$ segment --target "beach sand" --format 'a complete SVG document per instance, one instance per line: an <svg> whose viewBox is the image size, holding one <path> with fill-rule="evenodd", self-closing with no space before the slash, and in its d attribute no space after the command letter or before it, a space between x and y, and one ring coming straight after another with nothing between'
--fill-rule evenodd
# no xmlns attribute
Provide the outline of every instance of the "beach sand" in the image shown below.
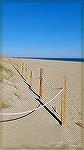
<svg viewBox="0 0 84 150"><path fill-rule="evenodd" d="M39 93L39 80L40 68L43 68L43 76L47 82L50 86L51 87L47 86L43 81L43 95L41 100L44 104L52 99L60 90L55 89L63 86L63 77L65 74L67 78L66 93L67 96L66 101L66 123L65 127L61 126L53 117L44 108L39 109L28 116L19 120L10 122L3 123L3 148L34 148L38 147L52 148L61 147L66 149L68 147L80 147L81 145L81 127L75 124L77 123L81 123L81 69L81 63L79 62L71 62L57 61L43 60L21 59L17 58L19 59L14 58L15 62L17 62L20 66L23 62L25 67L27 63L28 65L28 84L29 82L30 69L31 70L33 71L33 75L32 88L38 95ZM2 87L3 89L3 97L4 101L8 103L10 107L3 110L3 112L21 112L30 110L35 108L39 106L39 102L35 99L39 97L37 96L31 91L20 75L10 63L3 62L4 66L9 69L14 73L13 78L11 78L7 83L4 79L5 85L4 83ZM59 96L46 106L53 112L53 113L61 119L61 93ZM58 113L57 115L51 107L55 107ZM7 116L2 118L7 119ZM21 67L20 70L21 72Z"/></svg>

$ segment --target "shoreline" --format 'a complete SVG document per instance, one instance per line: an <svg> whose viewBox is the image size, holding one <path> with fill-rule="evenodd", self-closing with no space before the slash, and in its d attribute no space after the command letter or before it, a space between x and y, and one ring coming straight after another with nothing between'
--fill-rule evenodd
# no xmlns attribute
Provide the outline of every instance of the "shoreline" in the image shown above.
<svg viewBox="0 0 84 150"><path fill-rule="evenodd" d="M56 63L56 61L60 62L58 61L67 62L76 62L74 63L79 62L80 63L84 62L84 58L41 58L27 57L2 57L4 58L8 58L12 59L10 58L15 59L23 59L30 60L34 60L39 61L37 60L44 61L55 61Z"/></svg>

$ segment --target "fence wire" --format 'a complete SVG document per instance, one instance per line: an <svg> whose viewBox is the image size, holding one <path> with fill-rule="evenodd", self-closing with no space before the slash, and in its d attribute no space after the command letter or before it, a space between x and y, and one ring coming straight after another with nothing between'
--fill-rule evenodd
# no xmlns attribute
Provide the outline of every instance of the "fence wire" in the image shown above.
<svg viewBox="0 0 84 150"><path fill-rule="evenodd" d="M72 82L66 81L68 82L67 85L67 117L66 117L68 121L65 121L69 123L72 119L74 123L79 121L80 120L81 122L81 101L80 103L81 96L80 98L81 92L81 88L79 91L76 87L80 85L80 89L81 87L81 86L79 82L78 83L74 83L74 77L71 79L73 79ZM60 76L60 72L48 74L50 70L50 68L44 67L44 74L42 78L43 78L44 91L43 92L42 102L44 102L44 105L49 101L61 90L62 90L63 86L63 79L61 74ZM15 112L16 112L17 106L20 107L23 103L23 107L24 109L20 111L27 110L31 110L31 103L29 107L30 99L28 95L26 98L23 97L21 92L18 92L17 88L13 93L13 95L11 99L9 98L11 102L11 108L10 106L8 110L11 114L12 110ZM31 64L31 60L29 63L28 61L24 63L24 80L26 77L25 71L26 65L27 63L28 67L28 76L30 76L30 73L32 69L32 87L39 96L39 83L40 79L39 72L39 65L32 63L32 66ZM60 108L61 100L61 96L59 96L57 104L55 99L52 103L49 103L47 107L51 110L52 110L52 112L56 114L61 118L61 106ZM23 62L16 60L12 59L11 62L19 71L22 75L22 70L21 65ZM37 109L39 108L43 106L38 106L39 104L39 103L35 101L36 107L38 107L34 109ZM20 100L19 103L16 99L18 98ZM20 81L19 84L22 89L21 83ZM5 99L4 103L6 101ZM14 117L13 115L12 118ZM74 88L74 90L72 89ZM52 70L51 71L52 73ZM73 74L74 76L74 73ZM73 85L73 88L72 87Z"/></svg>

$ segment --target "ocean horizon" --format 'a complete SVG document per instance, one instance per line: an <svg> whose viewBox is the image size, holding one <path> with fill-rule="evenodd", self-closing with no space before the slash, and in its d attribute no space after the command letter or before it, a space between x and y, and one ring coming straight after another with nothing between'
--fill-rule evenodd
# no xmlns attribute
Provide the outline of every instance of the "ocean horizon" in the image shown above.
<svg viewBox="0 0 84 150"><path fill-rule="evenodd" d="M37 57L10 57L13 58L17 58L30 59L35 59L48 60L54 60L67 61L80 62L84 62L84 58L49 58Z"/></svg>

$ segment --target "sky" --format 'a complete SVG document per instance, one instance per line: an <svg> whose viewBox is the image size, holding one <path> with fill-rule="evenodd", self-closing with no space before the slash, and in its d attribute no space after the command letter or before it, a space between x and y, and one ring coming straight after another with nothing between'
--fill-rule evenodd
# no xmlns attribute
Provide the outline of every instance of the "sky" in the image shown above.
<svg viewBox="0 0 84 150"><path fill-rule="evenodd" d="M69 57L67 58L76 57L80 57L81 55L81 8L80 4L74 3L24 3L5 3L3 7L3 56L10 57L44 57L57 58L62 57L64 58Z"/></svg>

